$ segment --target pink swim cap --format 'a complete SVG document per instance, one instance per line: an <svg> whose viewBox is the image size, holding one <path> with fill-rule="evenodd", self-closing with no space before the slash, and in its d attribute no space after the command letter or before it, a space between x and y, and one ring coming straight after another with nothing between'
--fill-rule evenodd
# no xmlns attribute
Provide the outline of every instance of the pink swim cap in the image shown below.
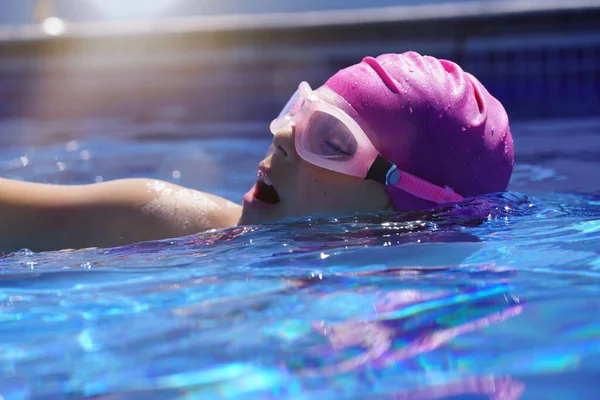
<svg viewBox="0 0 600 400"><path fill-rule="evenodd" d="M360 63L341 70L324 84L345 99L368 125L367 134L382 156L393 162L401 169L442 187L447 185L464 197L471 197L487 193L504 191L508 185L514 162L513 142L507 115L501 103L491 95L476 78L465 72L455 63L412 52L401 54L386 54L375 58L367 57ZM418 198L390 185L385 188L397 210L431 208L435 204Z"/></svg>

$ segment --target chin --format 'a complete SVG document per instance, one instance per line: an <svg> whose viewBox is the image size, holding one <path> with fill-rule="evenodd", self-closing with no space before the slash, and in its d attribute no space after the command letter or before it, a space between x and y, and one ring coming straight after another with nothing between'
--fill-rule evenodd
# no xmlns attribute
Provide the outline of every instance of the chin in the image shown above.
<svg viewBox="0 0 600 400"><path fill-rule="evenodd" d="M275 213L267 212L260 210L256 210L249 207L243 204L241 216L238 221L237 225L256 225L274 222L282 218Z"/></svg>
<svg viewBox="0 0 600 400"><path fill-rule="evenodd" d="M238 225L253 225L257 223L256 221L256 217L253 212L248 211L246 207L242 207L242 212L237 224Z"/></svg>

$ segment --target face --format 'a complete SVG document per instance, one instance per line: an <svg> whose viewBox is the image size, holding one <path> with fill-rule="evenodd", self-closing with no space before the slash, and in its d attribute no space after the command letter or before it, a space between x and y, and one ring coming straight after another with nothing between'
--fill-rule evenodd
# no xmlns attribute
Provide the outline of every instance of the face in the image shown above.
<svg viewBox="0 0 600 400"><path fill-rule="evenodd" d="M273 151L259 165L258 179L256 183L244 197L242 214L239 225L268 223L286 218L313 215L336 215L374 212L393 209L383 185L376 182L334 172L313 165L303 160L297 153L294 143L294 130L293 126L275 134L273 141Z"/></svg>

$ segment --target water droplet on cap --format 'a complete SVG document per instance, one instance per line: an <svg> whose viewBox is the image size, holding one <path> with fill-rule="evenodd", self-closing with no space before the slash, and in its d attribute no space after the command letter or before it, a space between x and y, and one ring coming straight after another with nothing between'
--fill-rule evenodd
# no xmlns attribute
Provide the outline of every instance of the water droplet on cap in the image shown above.
<svg viewBox="0 0 600 400"><path fill-rule="evenodd" d="M465 132L467 128L466 127L462 127L461 129L464 133Z"/></svg>
<svg viewBox="0 0 600 400"><path fill-rule="evenodd" d="M410 68L409 66L409 70L411 73L414 72L414 67L411 66Z"/></svg>

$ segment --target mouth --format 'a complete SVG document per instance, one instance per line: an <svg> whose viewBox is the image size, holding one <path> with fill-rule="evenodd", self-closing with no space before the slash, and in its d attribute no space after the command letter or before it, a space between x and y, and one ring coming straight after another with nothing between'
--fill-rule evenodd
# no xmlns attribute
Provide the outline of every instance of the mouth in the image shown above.
<svg viewBox="0 0 600 400"><path fill-rule="evenodd" d="M281 201L278 193L272 182L269 178L265 171L260 168L259 169L256 183L244 197L244 203L253 208L260 209L266 209L278 205Z"/></svg>
<svg viewBox="0 0 600 400"><path fill-rule="evenodd" d="M267 204L275 205L281 202L281 200L275 188L267 175L263 171L259 169L258 174L257 180L254 191L253 196L257 199Z"/></svg>

